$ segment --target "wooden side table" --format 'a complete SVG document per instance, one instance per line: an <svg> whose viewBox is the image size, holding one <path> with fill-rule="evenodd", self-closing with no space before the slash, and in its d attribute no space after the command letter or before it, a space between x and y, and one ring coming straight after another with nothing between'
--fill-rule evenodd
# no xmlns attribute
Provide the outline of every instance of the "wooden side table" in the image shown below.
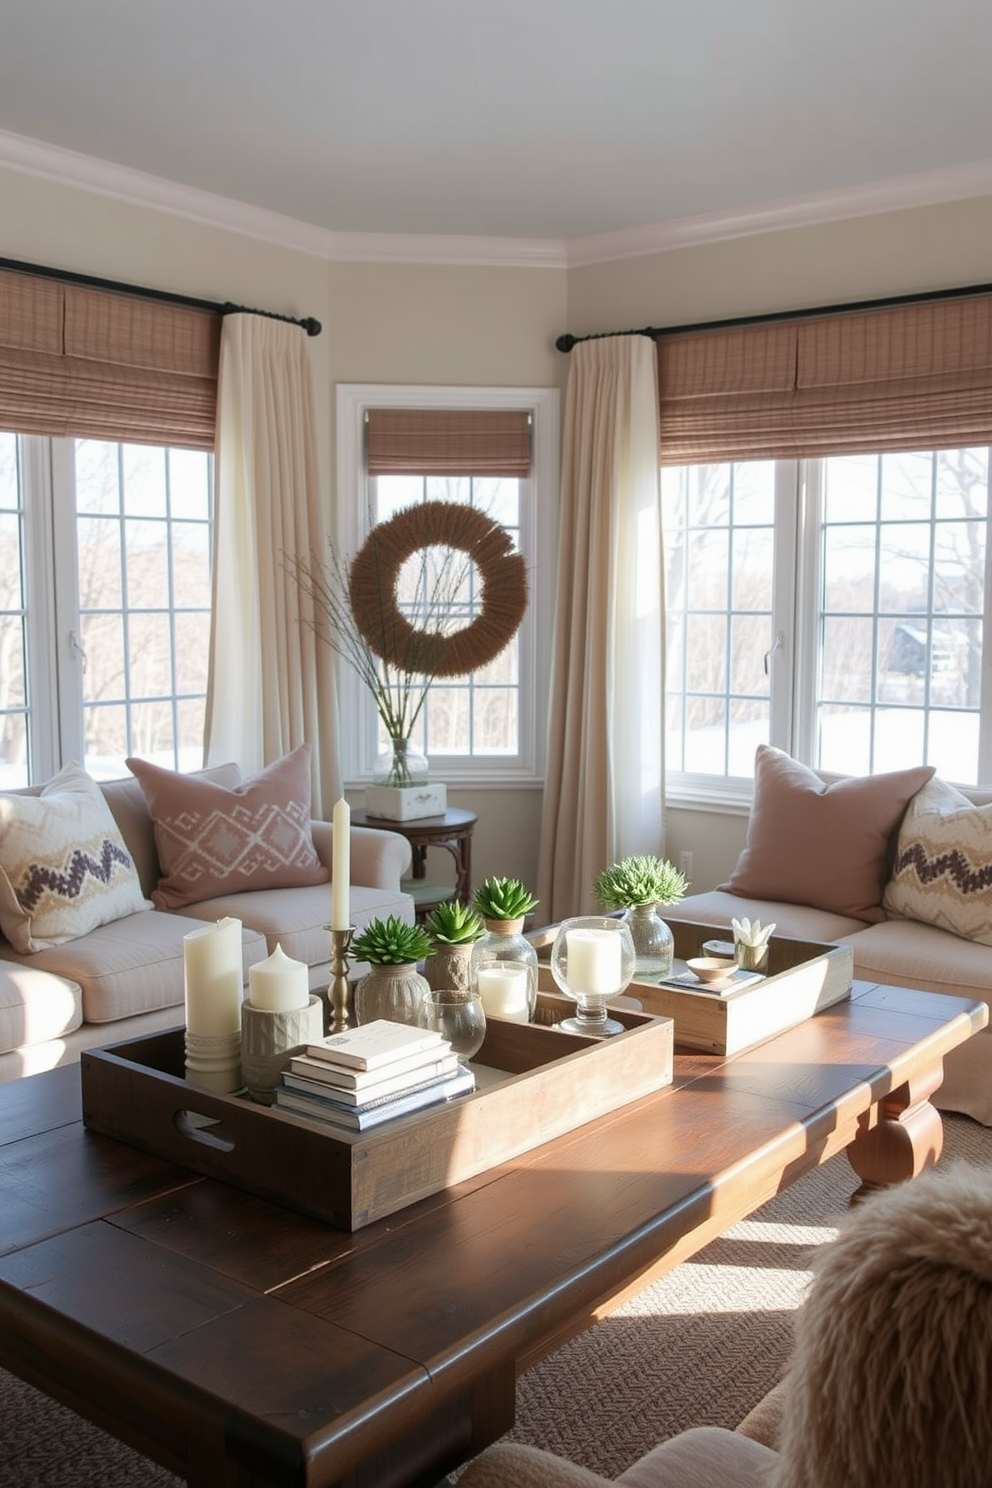
<svg viewBox="0 0 992 1488"><path fill-rule="evenodd" d="M417 921L422 921L437 904L453 898L468 902L471 895L471 838L478 818L476 813L450 806L443 814L403 822L368 816L364 808L352 810L351 820L353 824L395 831L407 839L412 849L412 878L403 881L402 888L415 899ZM429 883L426 878L427 850L430 846L448 851L455 863L456 879L454 886Z"/></svg>

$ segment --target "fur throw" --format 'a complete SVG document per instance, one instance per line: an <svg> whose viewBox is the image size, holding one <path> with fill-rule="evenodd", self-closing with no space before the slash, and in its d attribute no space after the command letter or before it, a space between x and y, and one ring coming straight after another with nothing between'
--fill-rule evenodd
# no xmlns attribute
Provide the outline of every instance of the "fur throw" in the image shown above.
<svg viewBox="0 0 992 1488"><path fill-rule="evenodd" d="M957 1164L868 1197L843 1221L840 1237L819 1255L809 1296L796 1317L796 1346L787 1377L779 1457L768 1488L956 1488L986 1488L992 1481L992 1170Z"/></svg>

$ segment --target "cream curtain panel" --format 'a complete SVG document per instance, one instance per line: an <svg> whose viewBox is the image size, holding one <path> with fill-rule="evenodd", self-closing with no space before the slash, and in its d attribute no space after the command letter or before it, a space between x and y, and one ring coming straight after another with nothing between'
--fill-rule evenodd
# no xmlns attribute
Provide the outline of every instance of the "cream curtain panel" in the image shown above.
<svg viewBox="0 0 992 1488"><path fill-rule="evenodd" d="M598 871L628 854L664 851L664 609L656 363L654 342L641 336L618 336L581 342L572 350L565 411L554 662L538 887L544 921L599 910L591 888Z"/></svg>
<svg viewBox="0 0 992 1488"><path fill-rule="evenodd" d="M327 542L323 497L318 480L312 382L305 331L301 327L256 315L229 314L223 321L219 374L215 490L213 612L205 742L205 763L237 762L245 773L253 773L304 742L312 744L312 806L315 817L326 816L341 792L333 667L307 621L307 601L288 569L289 562L325 553Z"/></svg>

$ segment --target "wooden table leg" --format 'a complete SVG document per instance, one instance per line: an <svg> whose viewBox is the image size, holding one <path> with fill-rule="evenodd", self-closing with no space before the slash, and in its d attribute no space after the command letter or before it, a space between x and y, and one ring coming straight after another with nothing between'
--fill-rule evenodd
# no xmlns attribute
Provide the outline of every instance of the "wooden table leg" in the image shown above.
<svg viewBox="0 0 992 1488"><path fill-rule="evenodd" d="M943 1149L943 1129L941 1117L928 1098L939 1088L943 1078L942 1063L935 1068L925 1070L887 1095L861 1119L856 1139L846 1148L851 1167L863 1182L850 1201L856 1203L875 1189L910 1179L937 1162Z"/></svg>

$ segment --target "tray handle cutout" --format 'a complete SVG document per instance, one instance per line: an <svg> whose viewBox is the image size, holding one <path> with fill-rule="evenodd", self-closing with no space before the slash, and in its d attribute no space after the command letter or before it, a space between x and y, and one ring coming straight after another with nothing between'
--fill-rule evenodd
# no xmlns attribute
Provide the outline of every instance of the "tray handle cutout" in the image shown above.
<svg viewBox="0 0 992 1488"><path fill-rule="evenodd" d="M211 1117L186 1109L178 1109L173 1116L173 1124L180 1135L203 1146L225 1152L233 1152L236 1143L210 1130L223 1124L218 1118Z"/></svg>

